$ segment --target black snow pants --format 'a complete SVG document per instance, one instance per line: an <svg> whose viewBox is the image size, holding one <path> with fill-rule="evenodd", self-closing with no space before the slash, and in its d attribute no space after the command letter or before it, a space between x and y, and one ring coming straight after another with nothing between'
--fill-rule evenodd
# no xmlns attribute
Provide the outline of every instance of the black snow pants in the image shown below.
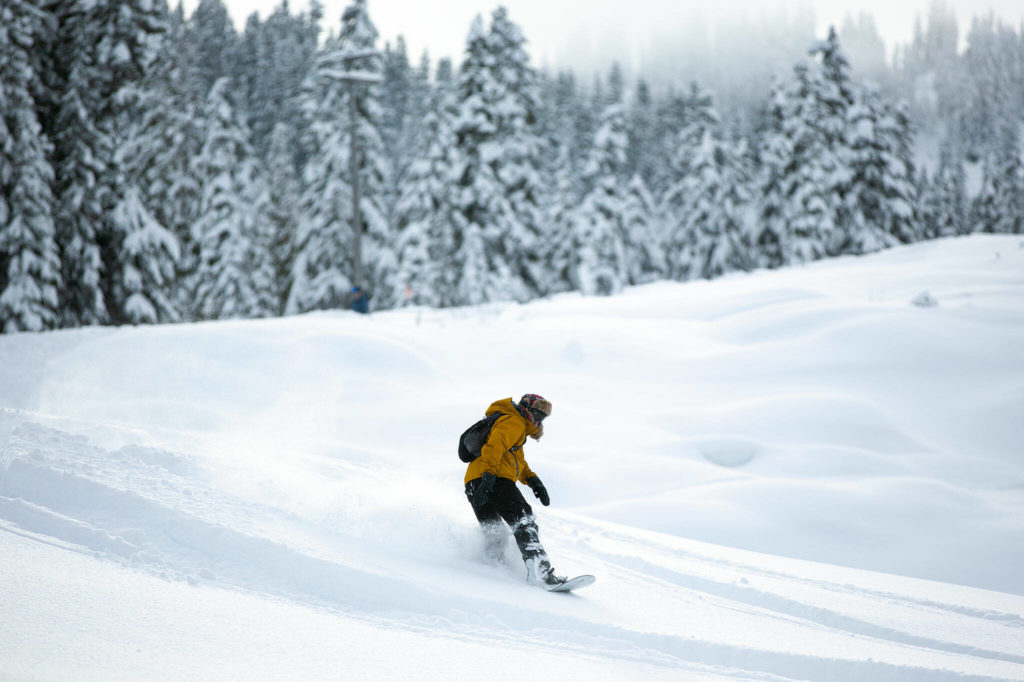
<svg viewBox="0 0 1024 682"><path fill-rule="evenodd" d="M528 559L545 553L539 539L539 531L530 506L513 480L498 477L486 503L478 507L472 508L484 532L485 540L485 550L489 558L498 561L502 560L505 541L507 536L502 522L506 523L511 529L524 561ZM474 491L482 479L476 479L466 483L465 490L471 505Z"/></svg>

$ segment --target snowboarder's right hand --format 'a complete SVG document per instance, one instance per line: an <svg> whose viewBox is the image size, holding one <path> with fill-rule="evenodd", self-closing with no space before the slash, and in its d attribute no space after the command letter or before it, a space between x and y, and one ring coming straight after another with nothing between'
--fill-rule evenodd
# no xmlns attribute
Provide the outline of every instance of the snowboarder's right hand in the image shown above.
<svg viewBox="0 0 1024 682"><path fill-rule="evenodd" d="M495 474L491 473L484 473L476 486L472 499L472 505L479 508L488 502L490 494L493 490L495 484L496 478Z"/></svg>

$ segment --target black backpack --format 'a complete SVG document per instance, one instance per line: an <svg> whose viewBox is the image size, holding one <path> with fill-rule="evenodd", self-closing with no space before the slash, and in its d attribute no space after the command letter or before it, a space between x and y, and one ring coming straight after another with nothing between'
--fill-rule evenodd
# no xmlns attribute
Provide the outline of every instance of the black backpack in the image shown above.
<svg viewBox="0 0 1024 682"><path fill-rule="evenodd" d="M495 412L474 423L460 436L458 450L460 460L466 463L470 463L481 456L481 448L486 442L492 427L499 418L506 415L500 412Z"/></svg>

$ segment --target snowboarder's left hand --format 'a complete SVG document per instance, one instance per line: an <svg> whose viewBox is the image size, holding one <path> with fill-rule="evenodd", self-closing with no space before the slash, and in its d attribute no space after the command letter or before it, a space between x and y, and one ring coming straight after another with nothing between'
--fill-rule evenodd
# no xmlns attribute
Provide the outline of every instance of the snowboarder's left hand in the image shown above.
<svg viewBox="0 0 1024 682"><path fill-rule="evenodd" d="M545 506L549 506L550 500L547 490L539 478L535 476L527 480L527 483L541 503Z"/></svg>
<svg viewBox="0 0 1024 682"><path fill-rule="evenodd" d="M474 507L481 507L488 503L490 495L493 491L497 477L492 473L484 473L477 484L472 497L471 502Z"/></svg>

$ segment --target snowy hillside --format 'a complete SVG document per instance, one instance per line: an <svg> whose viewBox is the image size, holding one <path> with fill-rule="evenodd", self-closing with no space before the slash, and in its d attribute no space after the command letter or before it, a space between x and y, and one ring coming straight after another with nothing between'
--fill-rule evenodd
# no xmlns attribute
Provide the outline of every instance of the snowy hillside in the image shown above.
<svg viewBox="0 0 1024 682"><path fill-rule="evenodd" d="M18 334L0 337L0 680L214 679L765 680L1024 680L1024 243L1019 237L974 235L784 270L635 288L611 299L567 295L535 303L449 310L409 309L365 316L340 311L272 320ZM559 573L595 573L598 583L570 596L526 586L511 540L507 566L484 564L478 528L463 495L455 438L494 399L539 392L555 404L542 441L528 443L526 457L550 490L552 506L536 508L542 538Z"/></svg>

